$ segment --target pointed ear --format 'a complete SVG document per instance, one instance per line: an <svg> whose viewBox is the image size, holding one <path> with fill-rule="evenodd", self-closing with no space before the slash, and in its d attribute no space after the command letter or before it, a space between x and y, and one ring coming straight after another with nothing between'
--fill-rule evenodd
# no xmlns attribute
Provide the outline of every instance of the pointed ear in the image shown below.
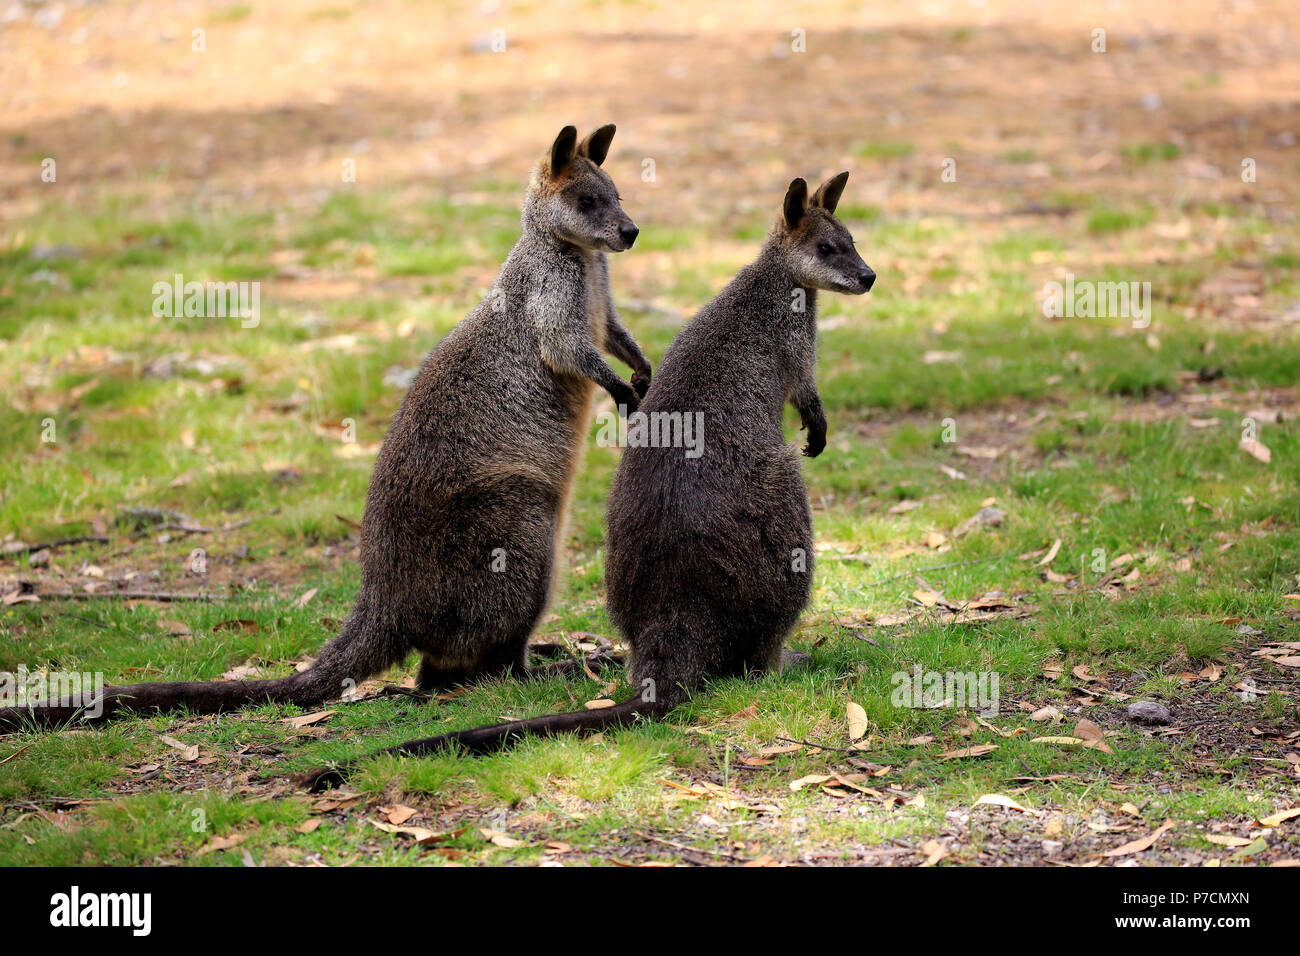
<svg viewBox="0 0 1300 956"><path fill-rule="evenodd" d="M792 229L796 227L805 214L808 203L807 182L801 178L796 178L790 184L784 200L783 211L784 220L788 228Z"/></svg>
<svg viewBox="0 0 1300 956"><path fill-rule="evenodd" d="M616 129L615 124L607 124L594 131L586 137L578 147L578 154L587 157L597 166L601 166L607 156L610 145Z"/></svg>
<svg viewBox="0 0 1300 956"><path fill-rule="evenodd" d="M577 133L575 126L569 125L562 129L552 145L550 157L550 174L555 177L574 158Z"/></svg>
<svg viewBox="0 0 1300 956"><path fill-rule="evenodd" d="M829 213L834 214L849 175L849 171L844 171L833 177L820 186L812 198L811 203L824 209Z"/></svg>

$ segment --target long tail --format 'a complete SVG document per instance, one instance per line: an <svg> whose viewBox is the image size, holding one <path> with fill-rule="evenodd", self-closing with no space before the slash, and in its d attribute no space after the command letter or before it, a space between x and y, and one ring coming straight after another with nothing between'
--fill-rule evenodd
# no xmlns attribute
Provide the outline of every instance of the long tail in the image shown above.
<svg viewBox="0 0 1300 956"><path fill-rule="evenodd" d="M603 709L562 713L494 724L406 742L383 750L370 756L385 754L409 757L419 757L458 748L477 754L491 753L524 736L552 736L565 733L590 733L630 724L638 719L659 717L673 709L679 701L678 695L671 698L646 701L638 696ZM342 784L356 767L353 762L335 767L324 768L301 775L295 780L298 784L314 792Z"/></svg>
<svg viewBox="0 0 1300 956"><path fill-rule="evenodd" d="M271 702L310 706L342 695L350 686L386 669L394 662L390 647L376 647L363 639L361 622L355 614L349 618L340 634L323 648L317 660L308 669L285 678L243 681L187 682L158 682L107 686L98 691L32 705L0 708L0 733L24 728L103 723L120 712L147 713L184 707L192 712L206 714L232 710L252 704Z"/></svg>

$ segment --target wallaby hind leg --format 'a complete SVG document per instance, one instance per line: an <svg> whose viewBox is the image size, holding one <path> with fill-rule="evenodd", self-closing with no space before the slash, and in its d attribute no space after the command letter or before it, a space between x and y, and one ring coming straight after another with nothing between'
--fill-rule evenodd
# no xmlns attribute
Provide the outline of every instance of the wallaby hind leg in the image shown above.
<svg viewBox="0 0 1300 956"><path fill-rule="evenodd" d="M446 667L436 658L425 653L422 657L415 681L415 689L422 693L433 693L447 690L458 685L469 683L477 673L472 667Z"/></svg>

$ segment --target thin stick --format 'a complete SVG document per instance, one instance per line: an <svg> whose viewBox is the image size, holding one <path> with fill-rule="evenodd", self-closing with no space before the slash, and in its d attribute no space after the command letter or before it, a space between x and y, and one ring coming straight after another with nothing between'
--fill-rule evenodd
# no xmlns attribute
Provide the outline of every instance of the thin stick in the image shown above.
<svg viewBox="0 0 1300 956"><path fill-rule="evenodd" d="M743 861L748 858L733 853L706 848L694 847L654 835L645 831L636 831L644 838L685 852L707 854L717 857Z"/></svg>
<svg viewBox="0 0 1300 956"><path fill-rule="evenodd" d="M68 612L57 612L57 616L63 616L79 620L104 629L115 629L110 625L89 617Z"/></svg>
<svg viewBox="0 0 1300 956"><path fill-rule="evenodd" d="M3 556L8 557L32 553L47 549L51 549L81 543L109 543L111 539L105 536L75 536L22 546L4 551Z"/></svg>
<svg viewBox="0 0 1300 956"><path fill-rule="evenodd" d="M163 602L202 601L224 601L226 596L204 593L129 591L78 592L49 592L37 595L43 599L58 599L81 600L113 598L128 600L151 600Z"/></svg>
<svg viewBox="0 0 1300 956"><path fill-rule="evenodd" d="M29 743L20 748L8 756L0 760L0 766L14 759L20 755L25 751L34 745L34 741L33 743Z"/></svg>
<svg viewBox="0 0 1300 956"><path fill-rule="evenodd" d="M777 735L776 739L790 743L799 744L803 746L825 751L831 751L849 754L855 756L860 756L864 753L862 751L811 742L804 740L799 740Z"/></svg>

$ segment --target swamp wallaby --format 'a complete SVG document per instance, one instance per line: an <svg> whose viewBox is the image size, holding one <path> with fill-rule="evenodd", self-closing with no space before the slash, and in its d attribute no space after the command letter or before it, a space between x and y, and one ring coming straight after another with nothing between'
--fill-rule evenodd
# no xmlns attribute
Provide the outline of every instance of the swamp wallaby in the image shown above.
<svg viewBox="0 0 1300 956"><path fill-rule="evenodd" d="M533 173L522 208L522 231L487 297L432 351L401 405L379 453L369 488L361 532L362 583L351 616L309 669L285 678L258 681L146 683L107 687L99 701L66 699L44 705L0 709L0 729L111 716L117 710L148 711L183 706L194 712L213 712L266 701L310 705L333 698L418 651L422 656L416 686L426 691L485 676L527 670L527 641L547 602L567 503L588 428L592 393L598 385L631 413L650 384L651 366L618 317L611 298L606 253L628 250L638 235L610 177L601 168L616 127L607 124L579 143L574 126L564 127ZM629 385L602 358L603 349L635 370Z"/></svg>
<svg viewBox="0 0 1300 956"><path fill-rule="evenodd" d="M704 414L703 453L695 458L674 447L629 447L622 456L609 498L606 576L608 611L631 648L631 678L641 691L636 697L605 709L513 721L405 743L386 752L417 756L457 746L473 752L488 752L517 736L603 729L672 710L704 679L763 671L779 664L784 641L809 599L813 566L813 543L809 505L795 449L783 439L782 420L786 401L796 407L809 434L804 454L816 457L825 447L827 423L816 384L817 290L862 294L871 289L876 276L856 252L851 234L833 215L849 174L843 171L822 185L810 199L803 178L790 183L782 214L758 256L676 336L640 411L646 416ZM347 770L321 770L303 780L314 788L341 780Z"/></svg>

